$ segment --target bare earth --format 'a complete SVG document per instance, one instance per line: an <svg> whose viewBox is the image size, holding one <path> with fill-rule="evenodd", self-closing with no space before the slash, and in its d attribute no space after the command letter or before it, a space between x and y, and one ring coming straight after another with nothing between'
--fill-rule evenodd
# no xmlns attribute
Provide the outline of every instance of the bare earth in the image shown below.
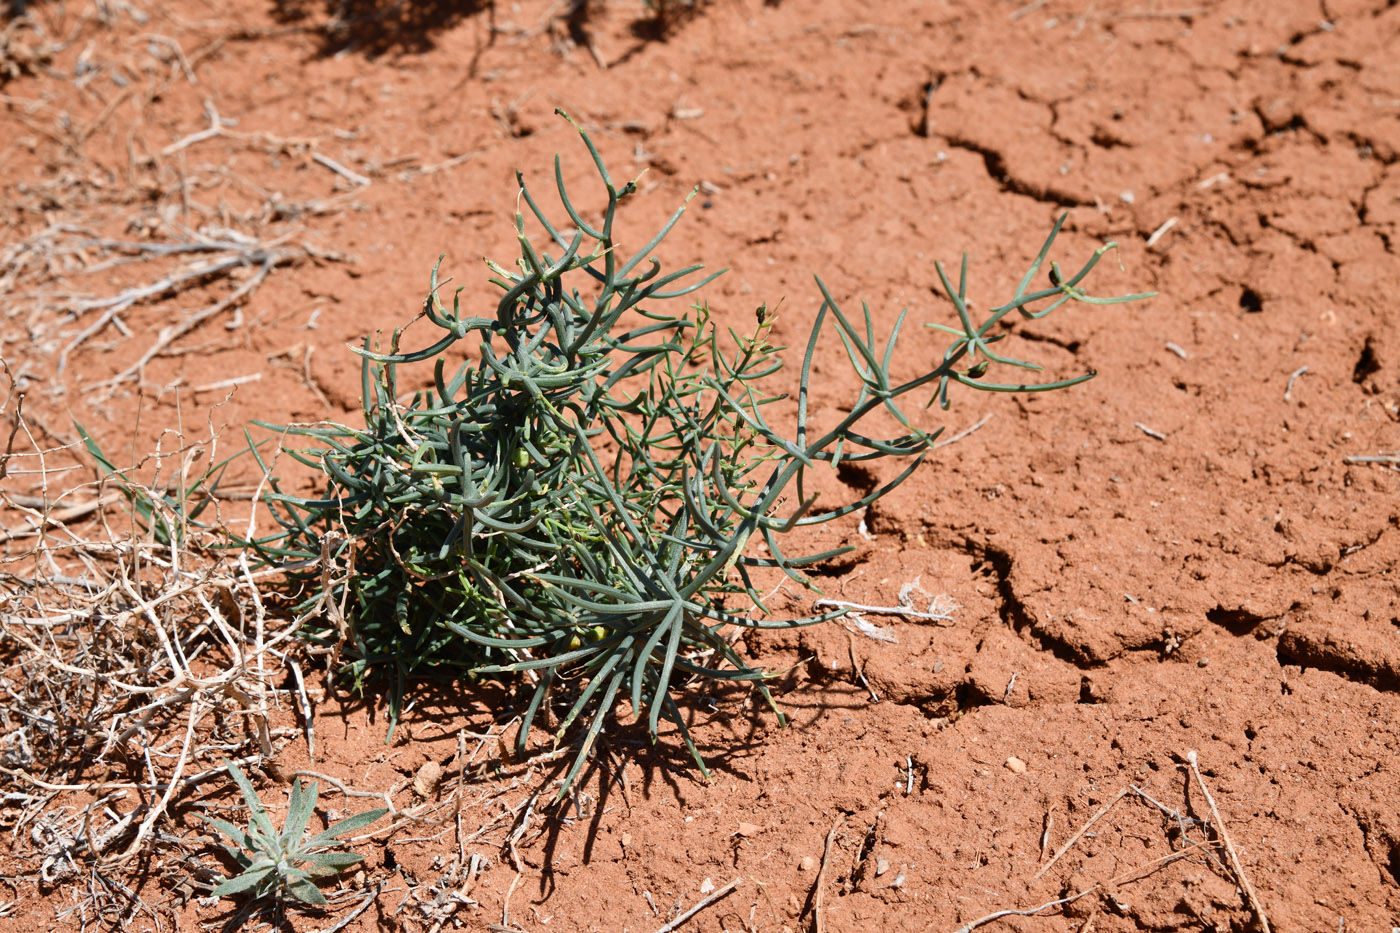
<svg viewBox="0 0 1400 933"><path fill-rule="evenodd" d="M907 305L916 323L952 318L932 264L970 254L971 296L981 309L1008 298L1059 213L1070 212L1053 257L1073 269L1106 239L1119 242L1092 279L1096 294L1156 290L1150 302L1064 310L1014 327L1017 349L1059 378L1095 369L1090 383L1041 397L960 393L923 423L968 433L865 514L812 533L810 547L858 546L815 576L826 598L892 607L909 583L915 607L951 610L942 622L869 614L855 622L745 639L748 654L772 670L788 729L743 690L693 698L693 731L714 775L706 784L672 734L652 748L641 725L613 723L574 800L547 807L562 767L541 730L525 763L510 754L521 696L464 683L426 686L389 745L380 697L330 688L322 659L302 658L317 747L312 761L287 674L272 680L274 758L253 774L278 820L293 771L310 769L421 817L381 823L330 912L290 914L289 929L324 930L363 906L343 930L654 931L736 878L738 885L676 928L701 931L952 931L999 911L1077 900L979 927L1027 931L1250 930L1384 932L1400 924L1400 113L1400 6L1378 0L1016 3L714 0L663 32L636 0L595 0L569 18L564 4L411 2L373 3L50 0L7 24L0 50L0 353L25 400L15 453L73 445L75 418L122 464L214 429L228 454L248 421L352 420L359 404L359 362L344 346L416 315L438 254L468 303L492 300L481 257L512 257L517 167L544 189L557 151L576 190L588 191L588 156L556 106L590 129L617 177L646 172L628 224L643 232L702 186L661 256L731 270L703 293L722 320L747 328L759 303L784 299L776 335L799 345L819 304L815 273L849 306L867 299L883 328ZM103 873L54 827L92 800L91 782L165 780L172 757L46 741L22 702L3 700L0 929L218 929L236 902L200 902L198 864L226 870L197 811L238 813L221 775L183 788L132 861ZM72 448L49 454L47 487L30 471L4 477L6 528L24 527L15 496L92 498L93 461ZM61 673L7 633L0 680L13 699ZM257 749L237 717L196 749L187 776ZM853 397L856 385L838 341L822 350L817 414ZM888 466L833 475L823 495L852 500L898 472ZM194 230L222 246L175 257L97 242L188 242ZM20 578L4 577L6 632L23 630ZM322 782L323 813L373 807ZM924 330L905 344L909 371L941 346ZM178 750L186 724L177 714L146 739ZM774 609L800 614L817 595L786 587ZM200 276L102 302L208 262ZM111 801L117 815L154 802L145 790ZM30 539L4 542L18 568ZM98 513L72 519L96 535Z"/></svg>

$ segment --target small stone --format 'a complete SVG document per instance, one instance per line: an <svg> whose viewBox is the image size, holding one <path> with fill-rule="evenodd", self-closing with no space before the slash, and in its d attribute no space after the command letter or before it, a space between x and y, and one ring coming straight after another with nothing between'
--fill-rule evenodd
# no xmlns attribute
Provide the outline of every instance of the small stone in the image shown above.
<svg viewBox="0 0 1400 933"><path fill-rule="evenodd" d="M631 845L632 841L632 837L630 833L625 832L621 834L620 841L621 847L625 849Z"/></svg>
<svg viewBox="0 0 1400 933"><path fill-rule="evenodd" d="M1014 773L1019 774L1024 773L1027 769L1027 764L1021 759L1012 755L1005 761L1005 767Z"/></svg>
<svg viewBox="0 0 1400 933"><path fill-rule="evenodd" d="M717 888L714 882L710 877L705 878L700 887L699 891L702 895L711 893Z"/></svg>
<svg viewBox="0 0 1400 933"><path fill-rule="evenodd" d="M817 865L817 860L812 856L805 856L800 862L798 866L798 871L808 872L814 870Z"/></svg>
<svg viewBox="0 0 1400 933"><path fill-rule="evenodd" d="M890 866L888 861L883 858L877 858L876 862L875 873L877 877L881 876L887 872Z"/></svg>
<svg viewBox="0 0 1400 933"><path fill-rule="evenodd" d="M1198 660L1197 664L1199 668L1204 668L1208 666L1210 662L1208 658L1203 657Z"/></svg>
<svg viewBox="0 0 1400 933"><path fill-rule="evenodd" d="M413 781L413 789L418 796L426 798L436 793L441 783L443 775L443 769L437 762L429 760L420 767Z"/></svg>
<svg viewBox="0 0 1400 933"><path fill-rule="evenodd" d="M762 831L762 827L757 824L746 822L739 822L738 827L737 834L744 837L748 837L756 835Z"/></svg>

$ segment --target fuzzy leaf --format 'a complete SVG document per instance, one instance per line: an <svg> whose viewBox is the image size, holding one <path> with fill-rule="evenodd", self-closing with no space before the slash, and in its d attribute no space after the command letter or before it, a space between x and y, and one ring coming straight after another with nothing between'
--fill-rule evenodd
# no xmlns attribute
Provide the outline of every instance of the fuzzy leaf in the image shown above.
<svg viewBox="0 0 1400 933"><path fill-rule="evenodd" d="M270 821L253 785L240 769L229 760L223 759L226 769L242 794L250 810L252 821L251 829L259 831L266 842L276 840L278 836Z"/></svg>
<svg viewBox="0 0 1400 933"><path fill-rule="evenodd" d="M225 896L251 889L268 879L275 867L270 863L261 868L251 868L239 875L224 881L211 892L214 896Z"/></svg>
<svg viewBox="0 0 1400 933"><path fill-rule="evenodd" d="M204 814L199 814L203 819L226 836L237 845L245 849L252 850L256 848L252 840L245 831L232 824L220 819L214 818Z"/></svg>
<svg viewBox="0 0 1400 933"><path fill-rule="evenodd" d="M288 885L287 892L299 901L316 906L327 906L328 902L316 886L310 880L302 880Z"/></svg>
<svg viewBox="0 0 1400 933"><path fill-rule="evenodd" d="M318 852L301 854L298 859L315 866L319 869L332 873L340 871L345 868L363 861L364 857L356 853L344 852Z"/></svg>
<svg viewBox="0 0 1400 933"><path fill-rule="evenodd" d="M280 839L284 851L294 851L304 834L315 807L318 797L318 784L314 781L304 788L298 777L294 781L289 804L289 810Z"/></svg>
<svg viewBox="0 0 1400 933"><path fill-rule="evenodd" d="M220 846L233 860L237 864L242 868L246 869L252 865L254 861L248 854L233 847L225 844Z"/></svg>
<svg viewBox="0 0 1400 933"><path fill-rule="evenodd" d="M376 808L349 817L339 822L306 842L299 850L303 853L332 843L342 836L371 824L388 812L387 808Z"/></svg>

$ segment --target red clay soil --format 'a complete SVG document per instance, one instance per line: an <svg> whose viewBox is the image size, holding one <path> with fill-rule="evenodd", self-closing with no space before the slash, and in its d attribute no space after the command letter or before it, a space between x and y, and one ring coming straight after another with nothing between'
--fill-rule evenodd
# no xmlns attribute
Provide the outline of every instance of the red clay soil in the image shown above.
<svg viewBox="0 0 1400 933"><path fill-rule="evenodd" d="M1400 6L1379 0L1017 3L715 0L661 32L636 0L590 2L570 18L559 3L310 3L101 2L34 3L45 37L13 29L0 126L6 248L62 223L121 238L171 242L185 226L286 238L287 254L255 288L123 377L165 328L249 282L249 268L139 300L78 341L105 310L43 314L43 295L114 295L175 268L138 262L85 273L75 259L7 282L0 353L26 388L25 412L55 446L72 439L68 412L124 458L176 427L211 423L234 448L246 420L351 420L359 402L358 361L344 346L415 315L438 254L469 302L490 300L480 257L511 258L516 167L545 189L557 151L575 190L588 191L588 157L556 106L591 130L618 177L647 170L627 227L641 232L703 186L662 254L670 268L693 261L731 270L703 293L723 321L747 328L758 303L785 297L777 336L800 344L819 303L814 272L848 305L866 299L882 328L906 305L917 322L951 319L932 263L969 255L975 307L1004 301L1061 211L1070 215L1053 257L1074 268L1107 238L1120 244L1090 280L1096 294L1156 290L1146 303L1067 308L1011 329L1054 379L1095 369L1098 378L1063 393L1013 397L963 392L921 416L954 432L983 422L865 514L812 535L812 546L859 545L815 577L827 598L891 606L910 582L951 610L945 622L866 614L865 621L745 639L755 661L790 672L776 684L785 730L754 696L722 690L687 705L714 779L704 782L671 733L653 749L641 727L613 723L576 799L559 811L532 797L567 761L515 762L509 751L522 698L461 684L422 692L390 745L380 707L314 685L317 758L293 728L278 759L413 806L411 779L430 761L456 780L459 731L474 754L461 815L379 834L335 913L291 915L291 929L327 929L378 889L345 930L653 931L738 877L737 887L675 928L685 931L952 931L993 913L1090 893L1032 916L1002 916L979 928L1035 931L1251 930L1385 931L1400 924L1400 311ZM39 883L40 841L26 830L6 842L4 930L78 927L92 877ZM217 929L236 905L180 895L192 863L169 850L124 882L148 906L127 919L133 929ZM838 345L820 355L816 418L854 396L856 382ZM184 810L164 828L194 857L221 868L208 826ZM887 466L833 477L826 495L851 499L894 474ZM323 784L324 807L352 813L373 801L341 798ZM911 360L940 348L927 331L908 340ZM799 613L815 596L788 590L775 608ZM476 854L484 867L473 879L447 869ZM260 776L276 814L286 785ZM1186 761L1194 750L1218 820ZM1229 833L1233 858L1199 820ZM334 11L370 20L330 29Z"/></svg>

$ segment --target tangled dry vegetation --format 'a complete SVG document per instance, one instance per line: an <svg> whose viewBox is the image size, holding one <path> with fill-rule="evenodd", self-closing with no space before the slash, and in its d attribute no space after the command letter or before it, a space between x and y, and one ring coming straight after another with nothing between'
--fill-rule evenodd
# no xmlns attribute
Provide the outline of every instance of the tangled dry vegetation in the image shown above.
<svg viewBox="0 0 1400 933"><path fill-rule="evenodd" d="M0 469L0 498L12 523L0 533L7 550L0 573L0 671L4 829L44 887L72 892L57 920L82 927L96 922L118 928L168 925L170 887L182 898L209 896L223 876L190 812L224 813L236 821L243 811L233 799L211 808L202 795L230 787L225 760L277 780L318 780L355 811L358 797L380 801L391 819L370 835L380 838L410 827L455 827L460 845L492 837L505 846L521 839L541 791L538 765L558 757L553 752L509 768L508 779L483 792L468 779L480 776L478 757L500 734L461 735L456 774L424 774L380 794L357 790L312 769L284 770L278 756L288 742L303 743L312 762L317 754L311 698L324 696L325 649L310 648L296 636L305 620L264 598L268 578L283 571L252 570L245 554L227 551L223 509L255 499L260 489L203 485L204 464L218 461L218 438L192 443L171 432L167 445L123 471L86 446L45 444L22 413L23 397L7 370L8 392L1 414L9 429ZM443 920L462 905L451 892L484 866L480 856L463 857L417 898L422 918ZM329 897L332 909L355 901L361 911L378 895L378 888L365 893L342 891ZM237 924L281 905L252 902L230 917ZM240 534L257 534L248 508L236 517ZM37 496L13 492L15 480L39 482ZM475 832L463 824L474 813L487 815ZM159 877L154 903L146 884Z"/></svg>

